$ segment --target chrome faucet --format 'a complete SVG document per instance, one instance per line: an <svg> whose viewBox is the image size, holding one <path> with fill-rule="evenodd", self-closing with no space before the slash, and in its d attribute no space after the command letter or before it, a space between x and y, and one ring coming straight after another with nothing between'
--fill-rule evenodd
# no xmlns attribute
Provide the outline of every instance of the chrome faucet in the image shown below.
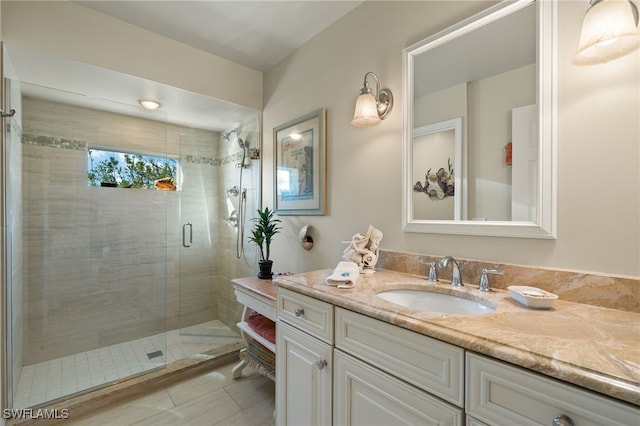
<svg viewBox="0 0 640 426"><path fill-rule="evenodd" d="M449 262L451 260L453 265L452 268L452 275L451 286L462 286L464 285L462 281L459 264L452 256L446 256L442 258L438 264L438 268L442 269L446 268Z"/></svg>
<svg viewBox="0 0 640 426"><path fill-rule="evenodd" d="M429 262L422 258L418 258L417 262L421 264L426 265L430 267L429 271L428 280L430 282L437 282L439 281L435 262Z"/></svg>
<svg viewBox="0 0 640 426"><path fill-rule="evenodd" d="M498 269L488 269L484 268L481 270L481 274L480 283L478 289L480 291L487 292L491 291L490 283L489 281L488 274L499 275L504 275L506 271Z"/></svg>

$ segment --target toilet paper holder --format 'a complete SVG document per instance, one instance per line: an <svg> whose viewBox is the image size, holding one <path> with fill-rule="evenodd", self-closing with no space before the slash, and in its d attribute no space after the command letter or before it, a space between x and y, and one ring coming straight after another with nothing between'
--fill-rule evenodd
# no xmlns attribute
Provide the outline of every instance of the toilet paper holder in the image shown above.
<svg viewBox="0 0 640 426"><path fill-rule="evenodd" d="M310 225L306 225L301 228L301 229L299 233L299 239L303 248L306 250L311 250L314 244L313 239L309 234L311 227Z"/></svg>

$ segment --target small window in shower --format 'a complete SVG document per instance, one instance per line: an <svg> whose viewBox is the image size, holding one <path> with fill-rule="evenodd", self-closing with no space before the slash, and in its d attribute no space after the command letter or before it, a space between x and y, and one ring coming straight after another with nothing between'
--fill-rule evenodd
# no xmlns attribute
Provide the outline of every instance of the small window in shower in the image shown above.
<svg viewBox="0 0 640 426"><path fill-rule="evenodd" d="M87 179L89 186L169 190L176 190L177 161L170 158L157 156L96 149L88 148Z"/></svg>

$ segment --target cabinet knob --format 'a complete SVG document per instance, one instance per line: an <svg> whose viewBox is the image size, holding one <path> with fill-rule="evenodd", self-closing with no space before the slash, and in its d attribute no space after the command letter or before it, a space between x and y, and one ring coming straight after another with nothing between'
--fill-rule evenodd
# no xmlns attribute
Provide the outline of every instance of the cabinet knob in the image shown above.
<svg viewBox="0 0 640 426"><path fill-rule="evenodd" d="M294 313L296 317L300 317L300 316L304 315L304 309L302 308L298 308L294 310Z"/></svg>
<svg viewBox="0 0 640 426"><path fill-rule="evenodd" d="M552 426L574 426L574 423L570 417L566 415L562 414L557 416L553 419Z"/></svg>
<svg viewBox="0 0 640 426"><path fill-rule="evenodd" d="M316 365L319 370L321 370L325 367L326 367L328 363L327 362L326 360L320 360L316 362Z"/></svg>

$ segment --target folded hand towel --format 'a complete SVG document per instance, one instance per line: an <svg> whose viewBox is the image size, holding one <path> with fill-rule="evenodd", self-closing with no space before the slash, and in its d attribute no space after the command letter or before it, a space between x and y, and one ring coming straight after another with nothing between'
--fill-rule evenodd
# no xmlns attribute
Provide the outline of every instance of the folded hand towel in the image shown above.
<svg viewBox="0 0 640 426"><path fill-rule="evenodd" d="M336 286L339 288L352 288L356 283L359 276L359 268L357 264L353 262L340 261L332 273L325 281L325 283L330 286Z"/></svg>

